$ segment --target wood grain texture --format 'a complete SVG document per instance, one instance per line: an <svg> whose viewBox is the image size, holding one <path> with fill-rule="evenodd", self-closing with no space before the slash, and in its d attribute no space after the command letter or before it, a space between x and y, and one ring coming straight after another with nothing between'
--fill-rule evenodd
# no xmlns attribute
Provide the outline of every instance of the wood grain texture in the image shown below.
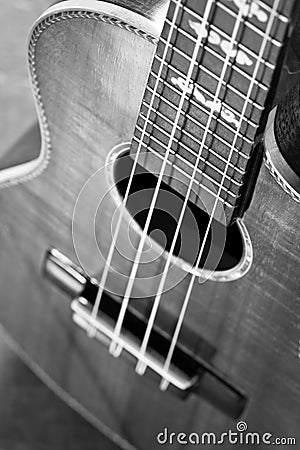
<svg viewBox="0 0 300 450"><path fill-rule="evenodd" d="M106 437L102 435L45 386L25 364L28 362L17 357L18 350L8 337L1 330L0 351L0 368L1 372L0 385L0 396L1 400L0 415L0 448L12 450L50 450L54 448L61 450L67 449L78 450L83 449L90 450L95 449L116 450L120 448Z"/></svg>
<svg viewBox="0 0 300 450"><path fill-rule="evenodd" d="M171 2L152 65L131 146L131 152L133 156L143 150L143 155L138 160L148 170L158 175L163 164L168 165L162 180L184 196L188 194L191 201L210 214L215 203L223 209L227 224L233 223L237 216L237 210L242 201L248 172L252 167L253 145L273 76L274 70L257 70L259 66L257 61L247 68L234 59L230 59L226 71L222 73L223 62L216 58L215 48L204 39L195 54L197 33L191 28L191 21L204 16L206 2L197 4L187 4L194 12L190 13L184 7L177 12L174 6ZM216 7L215 13L210 15L207 28L221 29L230 37L234 31L234 23L228 14L228 10ZM249 32L249 28L243 23L238 39L240 48L245 47L258 54L262 41L258 34ZM280 54L280 47L274 45L265 57L275 66ZM204 107L205 102L218 102L222 99L222 110L210 114L208 104ZM283 44L285 32L283 28L277 31L276 39ZM253 78L253 84L248 84L245 78L245 74ZM267 22L261 27L264 32L268 29ZM170 35L174 19L177 25ZM232 115L230 120L226 115L230 110ZM215 214L216 220L220 221L219 214ZM293 1L286 6L293 7ZM205 196L208 200L203 204ZM188 186L192 183L193 189ZM186 90L184 96L180 95ZM196 165L198 170L194 171Z"/></svg>
<svg viewBox="0 0 300 450"><path fill-rule="evenodd" d="M0 201L1 214L0 247L1 321L23 348L58 384L83 405L98 419L100 428L102 422L140 450L159 448L155 436L166 427L171 431L222 432L235 428L235 423L198 397L190 397L184 402L170 393L162 394L149 376L138 377L124 358L114 359L109 356L106 348L92 341L72 324L68 300L42 277L40 264L49 245L57 247L76 261L71 234L72 213L77 196L84 183L104 162L109 150L118 143L129 139L132 134L154 49L152 44L123 29L88 18L74 18L53 24L42 33L37 43L36 68L52 139L52 158L49 166L42 176L29 183L1 192ZM299 207L274 181L264 168L260 175L252 204L244 219L254 244L255 260L251 271L241 280L230 283L196 283L185 320L185 329L194 331L197 338L191 341L182 333L181 339L196 353L203 337L218 349L213 363L234 381L242 386L251 399L244 417L251 431L269 432L276 436L296 436L299 440L300 370L298 353L300 304L299 293ZM78 226L82 237L81 244L91 273L100 274L99 258L88 230L89 219L83 210ZM169 315L169 332L173 329L189 280L189 275L163 298L162 310ZM109 231L112 214L115 208L114 202L108 197L101 216L101 226L96 229L104 254L110 242ZM144 269L146 275L157 272L162 262L160 257L156 265ZM98 191L99 195L110 188L104 177ZM138 306L146 312L150 305L145 301Z"/></svg>
<svg viewBox="0 0 300 450"><path fill-rule="evenodd" d="M0 329L0 449L5 450L49 450L84 449L89 450L96 449L115 450L120 448L88 423L44 385L27 366L27 361L20 359L17 349ZM2 5L1 21L1 40L0 53L1 57L0 84L1 137L0 154L4 153L4 157L0 159L1 168L29 160L37 155L40 150L40 142L38 125L32 126L21 136L22 132L28 124L32 124L36 119L26 64L26 40L29 28L36 18L49 4L49 0L12 0Z"/></svg>
<svg viewBox="0 0 300 450"><path fill-rule="evenodd" d="M36 1L24 0L20 1L16 0L12 0L8 3L4 4L0 19L1 34L0 57L2 62L0 69L0 97L1 101L0 108L1 115L0 132L1 136L0 149L0 157L13 145L18 137L22 135L32 123L35 118L35 112L27 69L27 63L26 42L28 31L33 22L43 10L49 6L50 0L40 0ZM0 158L0 168L2 166Z"/></svg>

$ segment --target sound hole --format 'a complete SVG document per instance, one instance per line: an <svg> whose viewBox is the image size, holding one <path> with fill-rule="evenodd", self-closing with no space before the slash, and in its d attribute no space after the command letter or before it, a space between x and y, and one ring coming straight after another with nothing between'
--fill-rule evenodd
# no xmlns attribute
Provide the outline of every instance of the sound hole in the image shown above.
<svg viewBox="0 0 300 450"><path fill-rule="evenodd" d="M242 259L244 248L242 235L237 224L226 227L217 221L213 221L200 262L199 267L209 270L226 271L235 267ZM170 250L184 201L184 197L164 182L162 182L150 223L148 235L168 253ZM194 267L209 221L209 216L189 200L187 206L173 252L173 256L178 256L190 265ZM126 207L140 228L144 229L152 199L157 182L157 177L138 165L133 178ZM116 159L114 167L114 178L119 195L124 199L133 163L132 159L127 153Z"/></svg>

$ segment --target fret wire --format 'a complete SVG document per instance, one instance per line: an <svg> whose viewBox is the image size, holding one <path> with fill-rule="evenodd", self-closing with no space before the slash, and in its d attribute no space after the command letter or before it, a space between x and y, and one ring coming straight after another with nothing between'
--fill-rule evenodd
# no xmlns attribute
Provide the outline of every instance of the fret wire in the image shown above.
<svg viewBox="0 0 300 450"><path fill-rule="evenodd" d="M230 84L229 84L222 80L222 84L228 89L234 92L239 96L244 99L246 98L245 94L235 88ZM199 64L198 67L212 77L217 80L218 80L218 75L215 74L201 64ZM255 107L260 110L263 110L264 108L263 106L251 99L250 100L249 104L250 103ZM177 72L183 76L185 76L180 70L175 67L170 63L163 62L168 66L170 66L173 70ZM186 59L190 59L190 58L182 52L180 52ZM157 55L155 55L155 58L161 62L161 58ZM196 87L200 86L198 82L193 82L198 86Z"/></svg>
<svg viewBox="0 0 300 450"><path fill-rule="evenodd" d="M192 139L198 144L200 143L200 139L197 138L192 135L186 130L182 128L177 127L179 131L180 131L187 135L187 137L191 138ZM222 138L210 130L209 132L211 136L221 142L228 147L231 145ZM164 120L165 120L171 125L172 125L172 121L164 116L161 112L156 110L157 109L152 108L152 110ZM242 151L237 149L233 150L240 156L241 156L246 159L249 159L249 155L248 155ZM205 126L195 121L193 121L194 123L200 127L200 128L205 129ZM149 108L149 104L144 101L142 103L148 108ZM144 117L143 118L145 121Z"/></svg>
<svg viewBox="0 0 300 450"><path fill-rule="evenodd" d="M174 141L175 141L189 153L193 156L197 158L197 153L192 150L186 145L178 139L174 137ZM201 161L210 166L216 171L223 175L223 171L217 167L200 155L200 157ZM226 159L217 153L216 153L210 148L205 144L204 143L204 148L210 153L211 153L217 157L222 161L226 163ZM165 135L167 137L169 136L167 132L162 128L158 125L150 120L149 119L149 124ZM243 171L236 166L231 163L230 162L230 166L232 169L237 171L243 175L245 174L245 171ZM240 186L243 184L227 175L225 176L232 181L232 182L238 186ZM136 128L140 129L141 127L137 124L136 123ZM196 139L193 139L198 145L199 143ZM151 136L150 132L145 132L150 136ZM145 119L141 116L138 116L143 119ZM176 153L172 150L174 154Z"/></svg>
<svg viewBox="0 0 300 450"><path fill-rule="evenodd" d="M185 77L185 74L183 73L178 69L170 63L168 63L165 61L163 62L161 58L157 55L154 56L155 60L156 59L167 66L167 67L171 67L171 69L183 77ZM234 92L243 99L246 99L246 95L229 84L227 83L223 80L222 83L228 89ZM218 76L212 72L201 64L199 64L198 67L212 77L217 80L218 80ZM260 111L264 110L264 107L251 99L250 99L248 103L252 104L252 106L260 110ZM205 90L204 89L198 82L194 81L192 82L198 87L196 88ZM151 73L154 74L156 73L151 70ZM207 90L212 97L213 94L208 91ZM227 108L227 105L224 101L224 104ZM245 120L247 120L248 121L249 120L245 118Z"/></svg>
<svg viewBox="0 0 300 450"><path fill-rule="evenodd" d="M242 75L243 77L249 79L247 80L251 81L251 76L233 63L229 61L228 67ZM204 49L222 62L224 62L225 58L210 47L208 47ZM172 50L177 52L181 54L185 57L190 60L190 56L185 53L181 50L174 46L171 46ZM269 87L265 85L261 82L257 80L255 80L255 84L261 88L263 90L268 91ZM160 37L160 42L161 40L163 44L167 45L167 44L166 40L162 37Z"/></svg>
<svg viewBox="0 0 300 450"><path fill-rule="evenodd" d="M216 180L209 175L205 172L200 170L201 169L197 169L197 170L200 174L218 187L220 187L220 185L217 180ZM221 188L224 191L230 196L236 199L240 196L233 192L223 184ZM181 155L177 153L176 156L179 159L184 163L192 168L194 168L194 166L191 162L187 160ZM230 184L232 182L232 178L231 178L227 175L226 179L227 178ZM200 185L201 187L201 182Z"/></svg>
<svg viewBox="0 0 300 450"><path fill-rule="evenodd" d="M277 18L282 21L286 23L289 21L289 18L285 16L277 11L274 12L270 6L266 4L262 1L260 0L256 0L256 3L266 10L271 13L272 12L275 16Z"/></svg>
<svg viewBox="0 0 300 450"><path fill-rule="evenodd" d="M206 145L204 143L204 148L210 153L211 153L222 162L226 163L227 161L223 156L218 153L217 153L212 149ZM241 175L243 176L245 173L245 171L241 169L232 163L229 163L230 167ZM175 140L190 153L194 156L197 157L197 153L196 153L184 144L177 139ZM150 120L149 119L149 123L160 131L164 133L167 133L160 126ZM187 137L191 138L192 139L197 143L195 144L199 144L199 141L197 140L187 132L183 131L183 133L187 135ZM144 120L146 119L142 116L140 116L138 117ZM204 160L207 164L208 161L205 160L205 157ZM234 181L237 183L238 185L238 181Z"/></svg>
<svg viewBox="0 0 300 450"><path fill-rule="evenodd" d="M141 352L144 352L147 347L150 335L155 319L158 308L161 300L162 294L164 292L167 275L166 274L171 261L171 257L180 228L180 227L187 203L187 199L189 198L194 179L194 171L191 179L180 215L174 237L172 241L171 250L166 261L164 273L159 284L158 290L155 296L155 301L152 308L150 318L141 348ZM184 319L185 313L187 306L184 309L184 305L188 303L190 296L189 294L186 301L187 295L185 298L174 332L163 367L168 371L170 367L174 352L175 347L177 343L179 332L177 334L178 326L180 332L181 325ZM192 76L191 69L193 69L195 59L193 56L192 63L189 68L186 84L183 89L183 95L185 96ZM162 378L160 385L161 390L166 390L169 384L169 380ZM203 20L201 30L206 26L207 21L206 16L206 9ZM141 374L141 368L145 371L146 365L138 365L137 368ZM211 111L208 124L206 125L208 130L212 119L212 111ZM217 205L220 198L220 190L219 189L218 196L215 201ZM203 144L206 139L206 134L204 134ZM183 103L180 101L180 107L183 107ZM203 150L201 146L199 156ZM215 99L219 96L216 92ZM203 39L199 34L198 38ZM174 133L174 127L171 132ZM197 159L196 167L198 162L198 158ZM221 76L223 78L223 71ZM199 45L197 49L199 51ZM176 126L178 122L174 124Z"/></svg>
<svg viewBox="0 0 300 450"><path fill-rule="evenodd" d="M155 360L140 352L135 342L131 343L126 338L124 331L116 340L116 343L121 347L122 347L131 355L139 361L143 362L162 378L166 379L174 386L183 391L185 391L192 386L191 380L182 380L178 378L176 372L164 371L163 368L163 363L159 360L155 361ZM71 306L73 313L73 318L74 322L88 332L90 326L96 326L96 333L99 333L99 339L103 338L103 335L107 337L111 342L114 336L112 329L104 325L96 319L94 323L93 317L76 304L77 300L73 300Z"/></svg>
<svg viewBox="0 0 300 450"><path fill-rule="evenodd" d="M200 155L204 146L207 137L209 133L211 127L211 123L215 118L215 109L211 106L209 109L209 113L206 126L202 140L200 148L200 153L197 158L197 164L200 159ZM230 53L227 53L224 66L223 66L215 92L213 96L213 102L219 101L220 94L222 87L222 82L225 77L226 72L227 68L227 64L230 59ZM233 30L232 35L229 41L230 49L232 49L236 41L237 34L239 29L241 19L242 9L239 12L238 20L235 21L235 25ZM185 84L182 89L185 94L190 85L190 82L192 78L192 71L191 75L188 79L184 78ZM201 20L201 30L206 29L206 26L209 25L206 21L205 15ZM237 128L237 134L235 135L236 140L242 125L242 120L239 120ZM195 60L193 58L190 64L190 69L193 70L196 62L196 57ZM232 108L223 101L223 106L221 102L221 110L225 104L229 110L229 113ZM218 196L221 196L222 187L220 184L218 192ZM198 34L196 43L198 43L199 36L202 40L201 34ZM222 179L222 186L225 180L225 176L223 174ZM223 111L219 110L221 111L216 116L221 116ZM202 47L204 50L204 43L200 46L199 44L199 49ZM205 92L206 90L199 86L200 90ZM168 357L165 364L170 364L170 360L168 363ZM229 160L225 168L227 169L229 165ZM194 168L193 177L197 166ZM229 157L230 160L232 152L232 150ZM185 117L189 116L186 112ZM184 10L185 5L183 5L182 8ZM192 87L192 91L194 91L194 87ZM183 94L179 93L179 97ZM189 189L187 194L189 197ZM206 107L208 105L204 102ZM193 105L193 102L189 103ZM218 122L216 119L216 125Z"/></svg>
<svg viewBox="0 0 300 450"><path fill-rule="evenodd" d="M260 48L259 54L257 55L257 59L254 70L252 74L252 78L254 81L257 76L260 64L261 64L263 56L267 43L267 37L271 30L273 22L274 22L275 14L277 10L275 4L279 5L280 0L274 1L274 3L270 17L265 31L265 35ZM229 161L233 152L238 136L239 135L235 134L234 139L231 145L231 149L230 154L228 160ZM246 112L247 103L245 102L242 112L241 111L240 124ZM254 83L252 82L249 87L247 97L250 98ZM221 182L221 186L225 179L225 174L228 170L229 164L227 164L222 181ZM213 211L211 216L210 221L213 216L217 206L217 200L213 207ZM222 194L221 193L221 187L219 189L218 195ZM205 244L203 242L202 246ZM204 241L206 237L205 235ZM200 256L201 258L201 253Z"/></svg>
<svg viewBox="0 0 300 450"><path fill-rule="evenodd" d="M226 122L222 120L222 117L215 117L215 119L218 123L222 125L235 135L237 131L239 137L246 142L251 145L253 144L253 141L248 138L240 132L238 130L234 129ZM207 115L207 111L201 104L196 102L192 99L189 99L190 103L191 103L198 108ZM159 94L155 94L157 98L161 99L163 101L168 104L176 110L176 106L167 99ZM206 128L201 123L197 121L187 113L185 113L186 117L194 123L202 128ZM166 81L162 82L171 89L178 94L177 90L170 84ZM153 92L152 88L148 85L145 88L151 92ZM209 130L210 134L214 134L212 130Z"/></svg>
<svg viewBox="0 0 300 450"><path fill-rule="evenodd" d="M114 336L118 338L120 334L128 304L134 283L144 245L145 240L147 236L147 231L152 217L152 213L157 199L158 192L168 160L168 153L171 147L174 135L181 116L181 111L184 105L189 84L194 66L194 62L197 58L200 48L200 44L202 37L199 35L193 50L193 54L192 61L188 70L186 80L186 85L183 90L176 114L175 113L174 124L171 131L166 154L165 154L154 193L151 202L150 208L138 247L132 268L130 273L118 319L115 326ZM209 21L209 17L212 10L213 10L214 0L208 0L202 20L203 28ZM182 213L184 214L187 200L189 198L194 179L194 172L189 184L183 207L180 214L179 223L180 223L183 216ZM172 357L174 351L172 347L174 336L173 336L170 348L164 364L164 368L168 365L167 369L169 369L170 363L169 358L170 350L172 350ZM110 351L116 352L116 345L112 342L110 346ZM166 265L166 269L170 262L170 258L171 252L168 256ZM169 381L163 378L160 385L162 386ZM220 195L214 200L216 205L220 197ZM165 280L163 276L163 286L164 288ZM155 297L155 302L158 297L158 292ZM153 323L151 323L151 328L147 327L151 331ZM173 238L172 243L172 247L175 242ZM178 227L176 227L176 232L177 234ZM147 348L148 341L147 340L146 346ZM159 302L161 297L159 296Z"/></svg>
<svg viewBox="0 0 300 450"><path fill-rule="evenodd" d="M184 158L178 153L171 149L170 153L176 158L180 159L181 161L192 168L194 168L194 164ZM203 176L208 179L213 183L220 187L218 181L214 179L209 175L198 167L196 168L197 172L202 176ZM149 132L145 131L145 132L148 136L162 147L165 149L168 147L157 138L150 134ZM230 195L236 198L236 194L229 190L228 190L225 186L221 188L223 189ZM226 177L229 182L231 182L232 178L228 175ZM142 127L136 125L136 127L140 132L142 128ZM135 140L138 140L138 137L135 136ZM149 150L151 151L152 149L149 145ZM242 183L240 183L241 187Z"/></svg>
<svg viewBox="0 0 300 450"><path fill-rule="evenodd" d="M237 18L237 14L232 10L229 8L224 4L219 1L217 1L217 5L224 11L230 15L234 18ZM245 19L244 25L245 23L245 26L253 30L254 32L263 37L264 33L263 31L250 22L246 20ZM271 37L269 37L268 40L270 42L276 46L279 47L283 46L281 45L283 44L279 41Z"/></svg>
<svg viewBox="0 0 300 450"><path fill-rule="evenodd" d="M204 148L210 153L211 153L216 157L222 161L222 162L227 163L227 162L226 158L225 158L206 145L204 143ZM242 176L245 174L245 171L232 163L229 163L230 167L237 172ZM181 146L185 147L186 150L194 156L197 157L197 154L184 144L177 139L176 139ZM200 142L195 138L187 132L184 130L182 130L185 135L189 138L193 139L198 146ZM166 133L165 130L164 130L150 120L148 120L149 123L154 126L159 130ZM140 115L139 118L140 118L145 121L144 117ZM245 158L249 159L249 155ZM205 158L204 161L206 162Z"/></svg>
<svg viewBox="0 0 300 450"><path fill-rule="evenodd" d="M170 154L171 153L175 159L176 161L176 158L180 159L183 163L192 168L194 168L194 165L189 161L184 158L184 157L172 150L171 150ZM213 183L218 187L220 187L220 185L217 180L211 178L211 176L197 168L197 172L202 176L206 178ZM149 137L162 147L166 149L166 145L164 144L156 138L149 133L145 132ZM237 198L237 195L233 192L229 190L226 186L222 186L222 189L227 192L227 194L231 195L232 197ZM154 150L157 154L158 152L149 145L148 150L150 151ZM227 174L227 180L231 183L232 179ZM135 136L135 140L138 140L138 137ZM138 126L137 127L140 131L141 127ZM172 160L170 162L173 164ZM163 158L163 155L160 156ZM185 174L188 176L188 173ZM242 185L240 182L240 186Z"/></svg>
<svg viewBox="0 0 300 450"><path fill-rule="evenodd" d="M236 45L241 49L256 59L258 55L253 51L240 42L236 41L235 40L235 45ZM215 25L212 22L209 27L218 33L225 38L229 40L231 39L231 36L226 33L220 29ZM196 40L194 36L190 33L182 29L180 29L175 23L175 28L180 32L190 38L194 41ZM194 17L201 20L202 18L189 8L186 6L181 7ZM263 58L262 59L262 64L263 64L272 69L276 68L275 67L274 65ZM168 23L170 23L171 22L167 19ZM203 48L206 45L202 45Z"/></svg>
<svg viewBox="0 0 300 450"><path fill-rule="evenodd" d="M210 182L214 183L217 187L221 187L217 180L214 179L210 177L207 173L203 172L198 168L197 167L197 172L199 173L201 177L207 178ZM194 165L187 160L186 160L180 155L172 150L170 153L172 154L176 162L176 158L177 158L187 165L193 168L194 168ZM222 186L222 188L226 193L234 198L237 198L238 196L227 188L225 187L227 186ZM151 135L151 139L155 141L156 143L165 148L167 147L157 139ZM148 147L147 147L150 152L154 152L160 155L161 158L163 159L164 156L150 146ZM177 166L175 162L174 161L170 161L171 164ZM189 173L185 172L186 176L189 177ZM201 187L201 181L197 180L199 183ZM137 141L138 139L135 135L135 140Z"/></svg>
<svg viewBox="0 0 300 450"><path fill-rule="evenodd" d="M174 162L172 162L169 160L167 160L167 164L174 166L177 170L183 174L187 179L191 181L192 178L181 168ZM206 186L201 184L198 180L194 179L193 178L193 183L197 184L201 188L205 190L210 194L215 197L217 197L217 195L213 192ZM142 142L141 145L147 148L151 152L161 159L164 160L164 156L160 154L156 151L153 149L148 148L145 142ZM220 196L219 200L227 206L231 208L235 207L222 198ZM135 136L133 136L133 139L137 142L139 142L139 139ZM240 196L236 196L237 199Z"/></svg>
<svg viewBox="0 0 300 450"><path fill-rule="evenodd" d="M148 229L152 218L152 216L159 192L159 189L163 178L168 161L168 156L172 143L172 139L175 134L177 126L181 117L181 113L186 97L188 87L186 86L183 90L176 114L175 115L173 127L172 127L168 144L167 151L163 158L163 160L153 195L151 201L151 203L147 217L132 266L123 298L122 304L116 324L114 334L117 338L120 334L130 297L141 258ZM186 79L188 84L191 78L194 65L194 60L196 60L200 48L201 36L199 36L194 46L192 61L188 70ZM203 26L209 22L209 17L215 0L208 0L203 17ZM116 351L116 345L113 341L110 346L110 351L111 353ZM192 176L189 188L192 188L193 178ZM186 201L189 196L189 189L186 197ZM181 6L181 1L176 4ZM141 145L142 141L138 144ZM174 239L172 243L173 246Z"/></svg>
<svg viewBox="0 0 300 450"><path fill-rule="evenodd" d="M173 333L172 339L165 362L164 367L165 372L169 370L179 337L180 333L181 333L183 324L189 303L191 294L193 289L196 277L196 273L193 273L189 282L185 296L182 304L180 310L180 314L179 314L175 329ZM213 209L210 215L209 222L203 239L201 245L197 258L196 267L199 267L200 262L203 255L204 247L207 242L208 235L216 209L218 205L218 197L213 206ZM169 384L168 380L162 379L160 386L161 390L166 390ZM261 59L261 51L260 53L260 58L258 59L256 67ZM264 50L264 41L260 49ZM256 71L255 69L253 76L255 79ZM271 18L268 23L272 23ZM232 148L235 146L233 141ZM250 85L251 89L254 86ZM199 283L200 281L200 275L199 277ZM269 26L267 26L268 31ZM234 137L237 139L237 136Z"/></svg>
<svg viewBox="0 0 300 450"><path fill-rule="evenodd" d="M277 11L275 13L272 11L272 7L268 5L261 0L256 0L256 3L264 9L270 13L274 13L275 17L279 20L283 21L285 23L289 22L289 17L287 17L281 13ZM177 3L173 1L175 0L171 0L172 2L173 3ZM219 4L219 1L218 2Z"/></svg>
<svg viewBox="0 0 300 450"><path fill-rule="evenodd" d="M230 191L224 186L222 186L222 190L226 196L225 199L229 194L232 198L232 201L236 201L240 196L235 194ZM217 197L217 194L210 190L207 186L203 184L198 180L194 178L193 182L194 182L199 185L199 187L204 189L208 192L215 197ZM170 164L176 168L176 170L180 170L190 181L191 177L179 166L174 162L169 161ZM163 159L163 155L162 155L154 149L150 148L150 152L155 153L155 155L161 159ZM222 197L221 197L224 204L225 204L232 207L234 206ZM214 183L216 186L221 187L216 180ZM178 158L181 159L183 158Z"/></svg>
<svg viewBox="0 0 300 450"><path fill-rule="evenodd" d="M270 34L275 17L274 14L277 11L276 2L279 6L279 0L275 1L267 24L265 32L256 61L253 73L252 74L252 81L248 89L247 95L247 99L244 104L239 121L239 126L242 122L242 120L246 113L247 104L247 100L250 99L252 90L253 90L254 84L253 80L257 77L258 71L263 59L263 55L266 48L267 42L267 38ZM230 153L228 158L228 162L229 162L238 138L238 134L235 134L233 141L231 144L231 148ZM224 173L221 183L222 186L225 180L225 175L229 168L229 164L227 164ZM213 217L215 211L217 206L217 199L214 205L211 217ZM203 247L205 240L207 236L207 232L206 232L202 246ZM218 192L218 196L221 195L221 187L220 187ZM210 217L210 222L208 226L208 230L212 219ZM200 258L201 256L201 250L200 251Z"/></svg>
<svg viewBox="0 0 300 450"><path fill-rule="evenodd" d="M126 189L125 195L122 203L123 209L122 207L117 221L115 231L114 229L114 234L102 272L101 279L96 297L95 302L92 309L91 317L92 321L88 333L91 336L93 336L96 328L92 325L96 323L97 316L102 298L103 291L107 278L110 266L115 248L114 243L115 239L118 237L123 215L124 205L126 206L128 196L130 192L133 176L135 172L136 167L138 160L139 153L142 146L140 142L138 145L136 156L134 159L130 175ZM123 300L122 304L113 334L114 340L112 340L110 347L110 352L117 349L114 347L117 345L115 341L118 337L120 330L116 329L121 320L121 326L124 318L124 312L126 312L127 306L129 301L129 297L126 304ZM180 3L177 3L174 14L174 23L175 23L180 5ZM172 40L173 28L171 25L168 35L169 35L168 39ZM150 101L151 105L153 103ZM123 317L121 316L123 313ZM149 112L150 115L150 109ZM128 289L128 283L127 286Z"/></svg>
<svg viewBox="0 0 300 450"><path fill-rule="evenodd" d="M223 101L222 103L223 106L234 114L239 116L240 112ZM164 82L165 86L166 85L175 92L176 92L179 96L181 91L175 86L168 81L166 79ZM245 116L243 120L246 124L252 126L253 128L257 128L259 124L257 124L250 119ZM208 90L201 86L197 83L194 83L199 90L201 89L205 94L213 98L213 94L208 91ZM213 116L215 120L221 123L223 123L222 116L221 117L219 113L218 114ZM202 105L192 98L190 98L190 102L196 106L198 107ZM203 106L202 109L205 112L210 113L210 111ZM237 129L231 128L231 127L229 123L229 129L231 129L235 134L236 130ZM151 75L157 77L157 75L151 71L150 70ZM240 131L238 133L242 134Z"/></svg>
<svg viewBox="0 0 300 450"><path fill-rule="evenodd" d="M251 50L247 47L239 42L235 42L236 45L246 53L247 53L256 59L258 55ZM176 25L175 26L175 27L179 33L183 34L184 35L194 42L198 40L188 32L184 30ZM219 33L224 37L230 41L231 37L214 25L210 23L210 28ZM266 66L273 70L276 67L271 63L270 63L263 58L262 57L261 63ZM201 20L201 17L199 16L187 7L183 5L183 9L186 9L190 14L199 19L200 18ZM200 46L206 50L207 46L204 44L200 44L202 45ZM165 20L170 24L169 18Z"/></svg>
<svg viewBox="0 0 300 450"><path fill-rule="evenodd" d="M225 145L225 146L230 147L230 144L225 140L215 133L213 133L210 129L209 131L210 135L211 135ZM153 107L150 108L163 119L165 120L172 125L172 121L166 117L159 111L157 110ZM183 129L178 128L179 131L181 131L189 137L199 144L199 140L197 139L187 131ZM233 150L238 153L238 154L246 159L249 159L249 155L248 155L241 150L235 149ZM199 122L197 122L193 119L191 119L196 125L205 130L205 126ZM149 104L144 100L143 99L142 104L143 104L148 108L149 108ZM141 117L145 120L144 116L139 116ZM250 145L253 145L252 141Z"/></svg>
<svg viewBox="0 0 300 450"><path fill-rule="evenodd" d="M271 17L268 22L267 25L265 32L263 41L262 41L259 53L257 56L257 59L254 70L252 74L252 81L248 89L247 98L248 99L250 98L252 90L253 90L254 83L253 81L256 77L258 73L260 65L262 64L263 60L263 54L265 50L267 43L267 36L268 38L267 32L271 33L271 28L273 23L276 16L277 11L278 10L274 9L274 4L273 6L270 10ZM240 121L241 121L246 112L246 102L245 102L241 115ZM237 134L235 137L235 142L237 138ZM280 0L277 1L277 2L278 6ZM274 3L276 4L276 0Z"/></svg>

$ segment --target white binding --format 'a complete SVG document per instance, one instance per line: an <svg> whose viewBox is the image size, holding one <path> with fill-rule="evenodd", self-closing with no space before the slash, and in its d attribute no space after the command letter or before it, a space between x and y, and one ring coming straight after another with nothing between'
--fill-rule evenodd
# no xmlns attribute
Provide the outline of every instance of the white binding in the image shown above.
<svg viewBox="0 0 300 450"><path fill-rule="evenodd" d="M68 0L52 6L45 11L35 22L31 28L28 38L28 48L31 53L32 59L32 64L28 58L28 67L33 97L41 134L41 147L38 157L28 162L0 170L0 188L8 187L31 180L41 174L48 164L51 156L51 141L50 134L41 96L39 90L39 84L35 71L34 56L35 46L39 36L44 30L53 23L50 18L55 14L60 15L71 12L80 12L110 16L112 18L118 19L127 25L148 35L153 37L153 41L158 39L163 23L164 15L161 9L159 16L153 21L144 17L139 14L120 6L102 1L92 0ZM40 28L40 34L33 40L34 33ZM50 19L43 27L42 25L48 19ZM33 46L33 52L30 51ZM64 18L68 19L68 15Z"/></svg>
<svg viewBox="0 0 300 450"><path fill-rule="evenodd" d="M213 272L202 269L195 268L181 258L171 256L172 263L178 266L184 271L195 275L206 281L208 274L211 281L226 282L230 282L238 279L246 275L249 271L253 262L253 248L251 239L248 231L242 219L237 219L237 225L242 238L243 246L243 253L240 260L237 265L230 269L221 271L215 271ZM118 144L110 150L107 156L105 165L107 181L109 186L113 186L113 189L110 189L110 193L117 206L118 207L122 205L123 199L117 190L116 185L113 168L115 160L123 154L129 151L130 147L130 142L124 142L119 144ZM131 221L132 217L129 211L125 208L124 217L134 228L137 233L142 234L142 230L136 221ZM161 254L161 247L156 241L151 240L154 249L155 247L158 253Z"/></svg>
<svg viewBox="0 0 300 450"><path fill-rule="evenodd" d="M281 155L276 140L274 129L274 123L277 109L277 105L269 114L264 136L265 158L265 165L269 171L271 175L282 189L295 201L299 203L300 201L300 193L292 186L299 186L299 178L289 166ZM285 167L285 171L289 176L291 183L280 173L275 164L273 156L276 152L278 158L280 158L281 162Z"/></svg>
<svg viewBox="0 0 300 450"><path fill-rule="evenodd" d="M131 25L157 38L159 37L163 25L164 17L160 9L160 14L157 14L157 17L154 17L154 21L152 21L139 14L118 5L96 0L67 0L51 7L44 12L37 21L43 20L53 14L71 11L86 11L94 13L104 13L113 17L120 18L129 25Z"/></svg>

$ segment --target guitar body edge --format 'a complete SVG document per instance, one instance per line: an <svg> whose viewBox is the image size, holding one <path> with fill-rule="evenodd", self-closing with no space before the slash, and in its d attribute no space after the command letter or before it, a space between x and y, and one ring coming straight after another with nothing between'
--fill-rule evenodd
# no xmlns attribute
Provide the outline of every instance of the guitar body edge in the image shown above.
<svg viewBox="0 0 300 450"><path fill-rule="evenodd" d="M114 146L131 139L155 47L151 41L142 37L143 33L151 37L155 25L137 33L117 24L127 22L146 25L148 19L137 19L139 14L130 12L106 2L92 2L103 10L80 11L82 1L77 4L78 10L69 6L72 2L64 2L45 15L46 26L38 25L39 32L35 45L34 68L44 115L47 119L48 138L52 153L48 167L37 179L1 192L0 263L1 309L1 323L35 363L94 417L140 450L159 448L155 437L166 428L171 432L214 432L218 435L234 428L236 423L195 395L183 401L172 394L159 392L157 379L137 376L132 365L124 357L112 358L105 347L90 339L72 323L69 299L42 277L41 267L45 253L50 246L58 248L76 262L76 255L72 239L72 219L75 202L85 182L105 163L108 153ZM251 401L243 417L252 432L269 432L276 436L294 436L300 439L298 425L300 374L298 354L300 305L299 282L298 206L275 182L266 169L262 168L251 206L244 219L253 242L254 262L250 272L239 280L226 283L210 282L195 285L186 318L186 328L193 333L186 343L195 354L204 339L217 349L212 363L246 391ZM101 265L89 233L88 203L78 223L89 272L95 275L101 274ZM173 329L189 280L189 274L166 295L163 307L169 318L169 332ZM109 229L115 207L114 200L107 195L97 239L105 251L110 243ZM111 187L104 176L98 190L105 194ZM110 16L114 8L114 21L102 20L103 16ZM161 4L153 2L152 11ZM142 306L147 311L147 299ZM170 444L164 448L175 448Z"/></svg>

